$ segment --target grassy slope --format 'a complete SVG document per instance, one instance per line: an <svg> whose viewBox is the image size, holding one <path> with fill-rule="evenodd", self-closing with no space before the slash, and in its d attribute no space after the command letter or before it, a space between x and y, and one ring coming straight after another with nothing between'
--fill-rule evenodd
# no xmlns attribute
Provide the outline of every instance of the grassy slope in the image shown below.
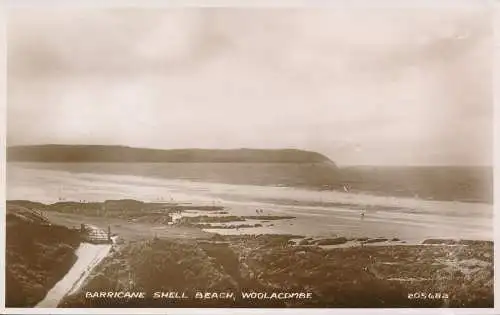
<svg viewBox="0 0 500 315"><path fill-rule="evenodd" d="M98 268L82 291L144 291L150 294L156 291L177 291L192 294L197 290L238 292L242 291L275 292L291 291L312 292L315 298L308 301L262 301L237 299L233 301L202 301L190 299L174 303L155 299L125 301L85 299L81 293L66 298L60 306L69 307L231 307L403 307L493 307L493 263L491 242L474 242L468 247L426 246L387 246L325 250L317 247L289 246L287 236L227 237L218 236L213 239L227 243L195 242L183 242L159 239L125 244L111 256ZM447 300L408 300L408 292L446 293L451 297ZM418 279L426 277L426 281L395 281L390 278Z"/></svg>
<svg viewBox="0 0 500 315"><path fill-rule="evenodd" d="M64 202L59 202L51 204L45 204L38 202L34 202L23 200L8 200L7 204L14 207L24 207L28 209L35 209L42 212L47 211L52 211L71 214L112 218L120 218L131 219L146 216L160 219L166 217L166 214L175 212L188 210L211 211L223 210L222 206L200 206L180 205L173 203L163 203L145 202L126 199L120 200L109 200L102 202L83 203L70 201Z"/></svg>
<svg viewBox="0 0 500 315"><path fill-rule="evenodd" d="M82 291L144 291L150 294L157 291L176 291L193 293L197 290L217 291L219 290L229 292L236 290L240 286L237 278L214 258L210 257L203 249L190 242L158 240L145 241L129 243L104 261L93 274ZM81 295L77 294L66 298L59 307L167 307L186 306L197 307L218 306L222 304L197 303L191 299L182 303L170 304L166 305L164 301L138 300L133 301L106 299L98 300L86 299ZM232 306L235 303L231 301L221 306ZM225 259L229 259L226 254Z"/></svg>
<svg viewBox="0 0 500 315"><path fill-rule="evenodd" d="M46 294L62 277L71 267L76 259L75 251L80 242L79 234L61 226L51 225L36 213L20 206L12 205L7 205L6 226L6 307L28 307L33 306L43 299Z"/></svg>

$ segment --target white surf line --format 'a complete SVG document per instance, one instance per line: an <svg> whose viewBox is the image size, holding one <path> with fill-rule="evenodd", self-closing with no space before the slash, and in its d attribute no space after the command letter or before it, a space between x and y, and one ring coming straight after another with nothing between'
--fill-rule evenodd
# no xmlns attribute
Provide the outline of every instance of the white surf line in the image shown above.
<svg viewBox="0 0 500 315"><path fill-rule="evenodd" d="M94 267L96 267L108 254L111 249L112 245L108 244L101 244L99 245L87 243L82 243L76 252L77 260L68 272L47 294L43 300L36 305L36 307L46 307L50 308L57 307L63 298L68 294L74 293L81 285L88 276Z"/></svg>

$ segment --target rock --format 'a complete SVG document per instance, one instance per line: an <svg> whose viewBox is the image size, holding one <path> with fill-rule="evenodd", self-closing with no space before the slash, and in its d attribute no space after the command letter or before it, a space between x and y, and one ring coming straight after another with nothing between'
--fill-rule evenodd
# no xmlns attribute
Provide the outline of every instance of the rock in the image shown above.
<svg viewBox="0 0 500 315"><path fill-rule="evenodd" d="M301 246L307 245L311 244L310 243L307 239L305 239L301 240L298 244L299 245L303 245Z"/></svg>
<svg viewBox="0 0 500 315"><path fill-rule="evenodd" d="M330 239L326 239L318 240L316 243L316 245L334 245L343 244L347 242L347 239L344 237L338 237L336 238Z"/></svg>
<svg viewBox="0 0 500 315"><path fill-rule="evenodd" d="M422 244L432 244L449 245L454 245L459 243L458 241L451 239L427 239L423 241Z"/></svg>
<svg viewBox="0 0 500 315"><path fill-rule="evenodd" d="M388 240L387 238L375 238L373 239L369 239L363 242L366 244L371 243L373 243L384 242Z"/></svg>

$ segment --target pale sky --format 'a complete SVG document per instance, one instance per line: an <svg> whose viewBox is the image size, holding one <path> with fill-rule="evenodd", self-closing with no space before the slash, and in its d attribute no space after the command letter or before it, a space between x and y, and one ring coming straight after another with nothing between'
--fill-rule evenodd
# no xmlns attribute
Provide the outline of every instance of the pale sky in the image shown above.
<svg viewBox="0 0 500 315"><path fill-rule="evenodd" d="M488 165L492 163L492 36L490 12L479 7L467 9L227 9L29 10L12 10L8 15L8 145L60 143L65 144L116 144L137 147L165 148L294 148L319 151L340 165L364 164L409 165Z"/></svg>

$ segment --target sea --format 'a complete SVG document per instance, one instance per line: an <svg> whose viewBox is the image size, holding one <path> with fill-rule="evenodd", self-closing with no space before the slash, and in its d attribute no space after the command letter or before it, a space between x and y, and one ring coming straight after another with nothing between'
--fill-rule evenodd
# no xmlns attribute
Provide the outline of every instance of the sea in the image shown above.
<svg viewBox="0 0 500 315"><path fill-rule="evenodd" d="M7 200L27 200L51 203L62 201L101 201L113 199L132 199L154 202L170 202L200 205L221 205L232 215L255 215L256 209L263 209L265 215L280 215L295 216L293 220L276 221L260 228L248 230L248 233L274 233L331 237L335 236L400 238L410 241L420 241L427 238L441 238L493 240L493 169L486 167L350 167L327 172L321 166L293 164L237 163L31 163L9 162L7 166ZM366 216L360 216L360 212L365 212ZM220 233L232 232L226 229Z"/></svg>

